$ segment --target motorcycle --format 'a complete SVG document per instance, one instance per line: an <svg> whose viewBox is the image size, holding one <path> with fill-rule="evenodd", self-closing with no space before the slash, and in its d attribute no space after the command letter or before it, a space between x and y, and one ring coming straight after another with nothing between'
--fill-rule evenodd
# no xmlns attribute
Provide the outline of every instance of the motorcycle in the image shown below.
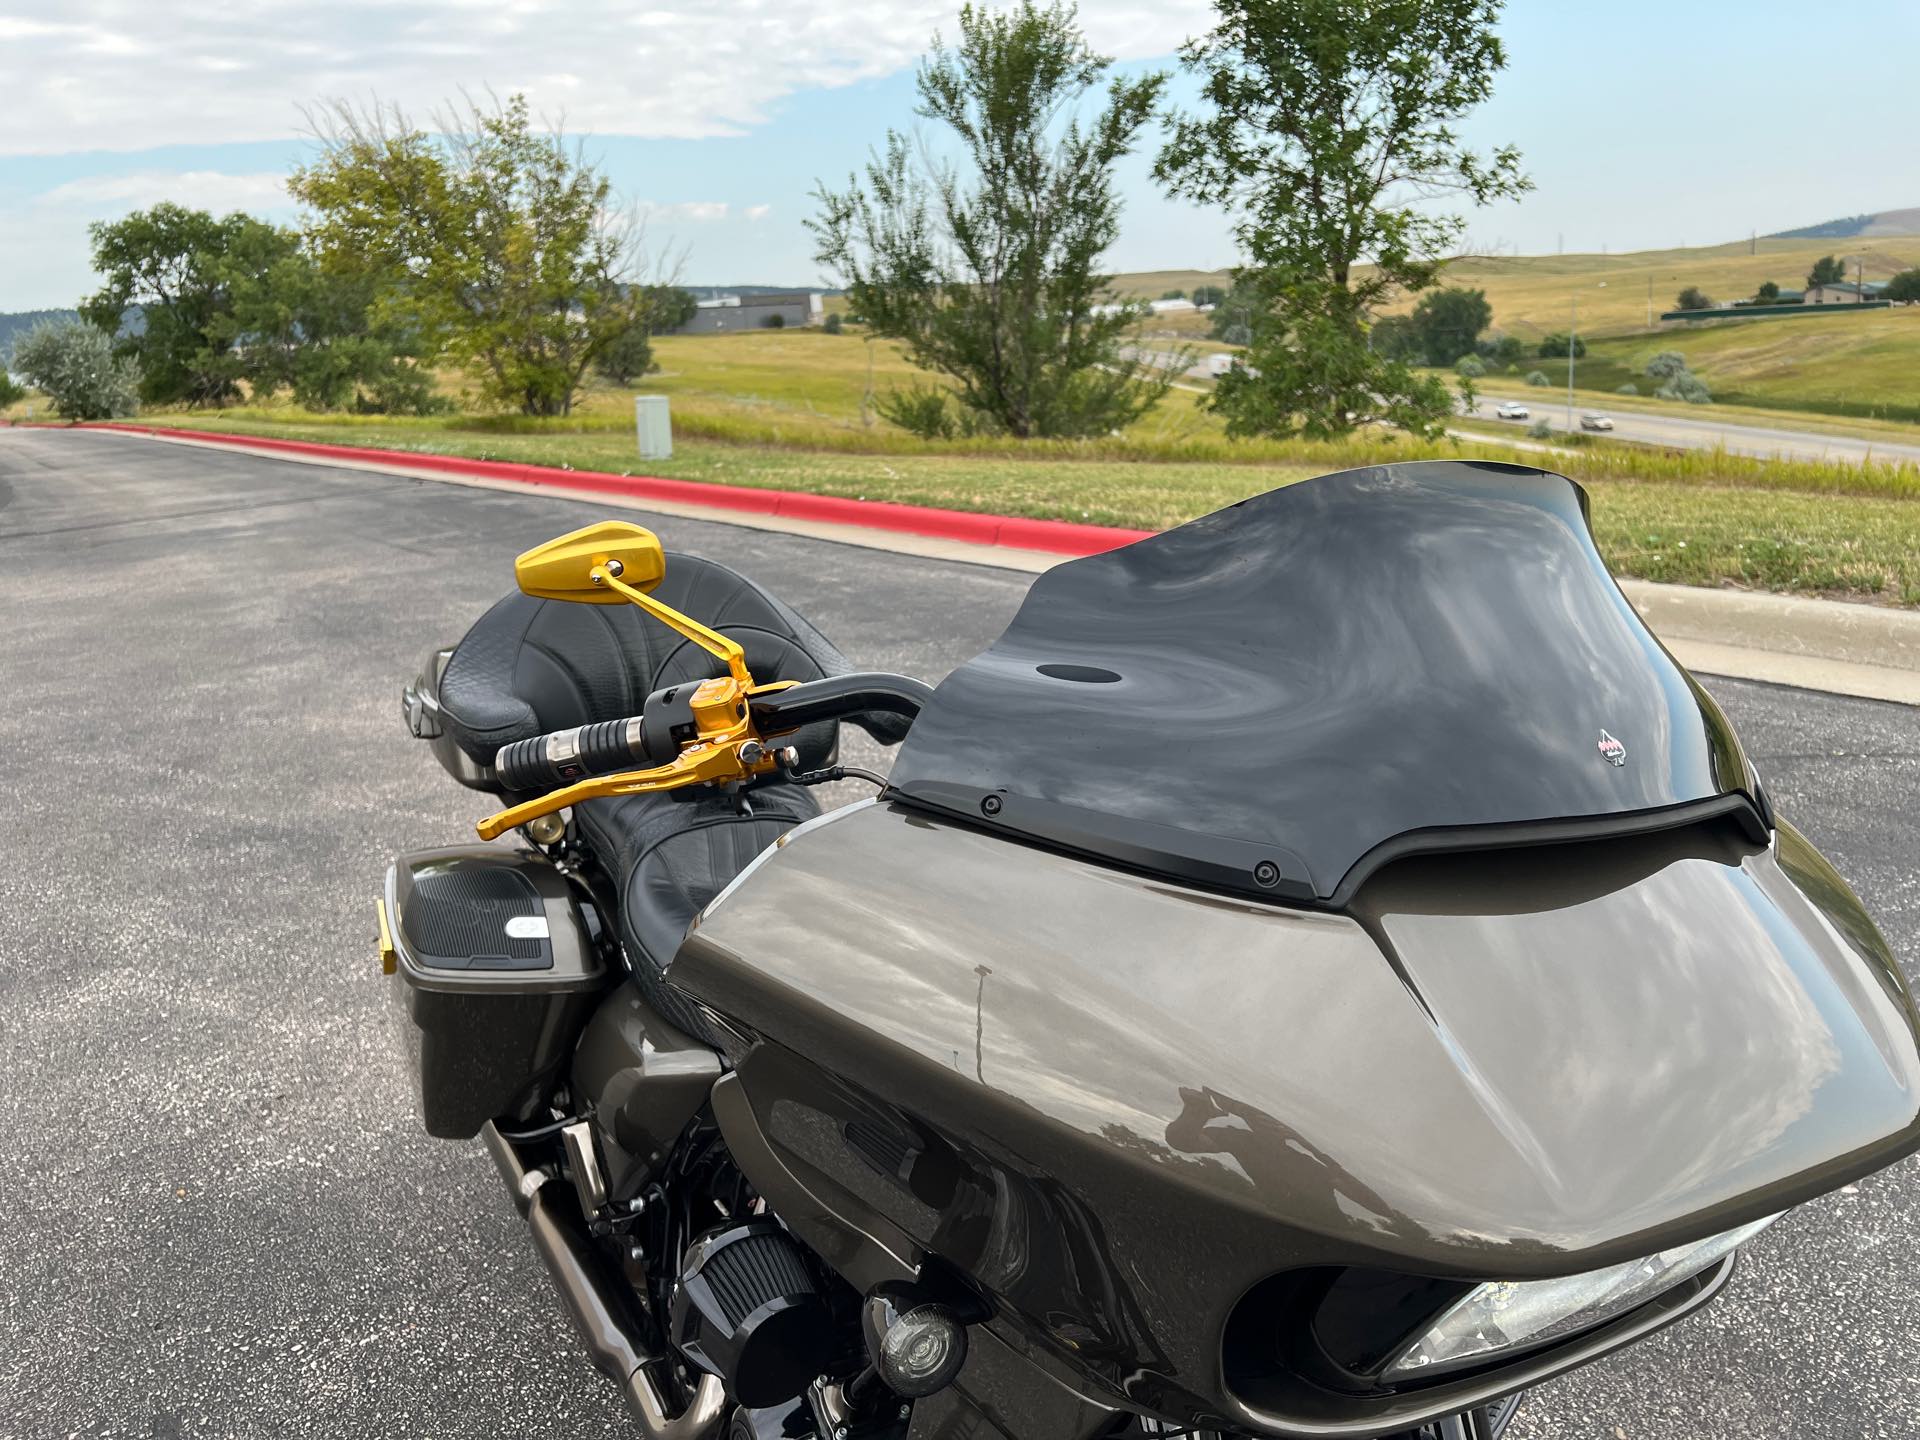
<svg viewBox="0 0 1920 1440"><path fill-rule="evenodd" d="M1321 476L1040 576L1002 637L939 684L855 670L805 617L745 578L621 521L588 526L518 557L517 586L404 692L405 717L460 782L500 798L475 844L400 856L377 905L381 954L407 1014L428 1132L483 1140L587 1346L648 1440L1248 1436L1495 1440L1523 1390L1631 1344L1707 1305L1749 1244L1786 1210L1920 1149L1920 1013L1885 942L1841 877L1784 818L1720 709L1640 622L1593 546L1584 491L1559 475L1487 462L1416 462ZM886 777L838 760L842 723L900 749ZM855 777L878 794L823 813L814 787Z"/></svg>

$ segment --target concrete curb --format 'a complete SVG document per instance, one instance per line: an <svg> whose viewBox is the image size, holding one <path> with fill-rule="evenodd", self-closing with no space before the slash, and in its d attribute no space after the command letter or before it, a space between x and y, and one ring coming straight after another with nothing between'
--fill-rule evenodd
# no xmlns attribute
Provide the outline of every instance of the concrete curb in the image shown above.
<svg viewBox="0 0 1920 1440"><path fill-rule="evenodd" d="M172 443L246 451L284 460L486 488L566 494L613 506L787 533L898 553L1038 573L1072 557L1118 548L1151 532L1002 517L646 477L627 477L441 456L123 425L81 427ZM1920 706L1920 611L1745 591L1668 585L1625 578L1620 587L1681 663L1702 673Z"/></svg>

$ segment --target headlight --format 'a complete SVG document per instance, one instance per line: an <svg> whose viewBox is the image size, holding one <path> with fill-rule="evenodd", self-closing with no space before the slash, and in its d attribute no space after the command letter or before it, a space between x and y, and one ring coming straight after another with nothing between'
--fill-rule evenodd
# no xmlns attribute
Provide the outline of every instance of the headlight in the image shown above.
<svg viewBox="0 0 1920 1440"><path fill-rule="evenodd" d="M1694 1244L1676 1247L1647 1258L1561 1279L1485 1283L1470 1291L1388 1364L1381 1377L1389 1382L1461 1368L1500 1350L1536 1345L1594 1326L1627 1312L1714 1265L1780 1217L1776 1215Z"/></svg>

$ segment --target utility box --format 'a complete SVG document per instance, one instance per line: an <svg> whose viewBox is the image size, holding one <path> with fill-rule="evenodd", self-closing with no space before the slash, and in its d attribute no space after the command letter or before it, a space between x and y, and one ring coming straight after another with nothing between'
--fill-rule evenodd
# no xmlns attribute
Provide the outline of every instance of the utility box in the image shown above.
<svg viewBox="0 0 1920 1440"><path fill-rule="evenodd" d="M639 457L645 459L669 459L672 454L671 426L668 396L651 395L635 397L635 415Z"/></svg>

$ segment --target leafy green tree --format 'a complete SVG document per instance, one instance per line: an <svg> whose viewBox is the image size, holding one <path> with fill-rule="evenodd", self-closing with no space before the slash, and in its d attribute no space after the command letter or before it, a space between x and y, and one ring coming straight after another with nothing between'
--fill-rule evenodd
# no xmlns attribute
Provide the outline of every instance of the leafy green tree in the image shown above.
<svg viewBox="0 0 1920 1440"><path fill-rule="evenodd" d="M1225 288L1217 285L1207 284L1195 287L1191 294L1191 298L1196 307L1218 306L1226 297L1228 292Z"/></svg>
<svg viewBox="0 0 1920 1440"><path fill-rule="evenodd" d="M368 264L380 274L375 318L418 337L423 349L477 370L486 402L536 416L566 415L594 357L637 322L640 302L627 282L635 259L632 235L613 213L608 179L558 134L537 132L523 96L437 118L434 135L412 124L397 108L336 104L319 117L321 155L292 176L290 190L316 213L311 233L323 264Z"/></svg>
<svg viewBox="0 0 1920 1440"><path fill-rule="evenodd" d="M1654 392L1657 398L1682 401L1694 404L1711 404L1711 391L1702 379L1689 370L1682 370L1666 379Z"/></svg>
<svg viewBox="0 0 1920 1440"><path fill-rule="evenodd" d="M24 378L47 395L58 415L75 422L128 417L137 413L140 379L137 363L129 356L115 354L112 338L103 330L82 320L40 324L15 342L11 364Z"/></svg>
<svg viewBox="0 0 1920 1440"><path fill-rule="evenodd" d="M843 330L843 321L840 312L829 312L822 323L822 332L829 335L840 335Z"/></svg>
<svg viewBox="0 0 1920 1440"><path fill-rule="evenodd" d="M1229 434L1337 436L1374 419L1426 436L1438 433L1452 408L1446 386L1367 345L1370 313L1394 293L1426 289L1464 232L1465 221L1431 206L1434 196L1450 195L1479 206L1529 189L1511 146L1482 157L1459 143L1454 123L1488 97L1507 56L1493 28L1500 0L1216 0L1216 28L1182 48L1182 59L1202 84L1203 112L1177 115L1154 171L1174 195L1228 209L1245 262L1237 274L1254 296L1249 367L1224 377L1209 401L1226 415Z"/></svg>
<svg viewBox="0 0 1920 1440"><path fill-rule="evenodd" d="M245 364L233 345L231 283L237 265L270 266L298 245L293 235L239 212L220 219L207 212L164 202L116 221L90 225L94 267L105 279L101 289L81 304L81 317L115 338L115 353L138 362L143 400L157 404L221 405L240 397Z"/></svg>
<svg viewBox="0 0 1920 1440"><path fill-rule="evenodd" d="M4 410L26 397L27 390L15 382L4 366L0 366L0 410Z"/></svg>
<svg viewBox="0 0 1920 1440"><path fill-rule="evenodd" d="M1827 255L1816 261L1806 279L1806 286L1810 288L1839 282L1845 280L1845 267L1843 262L1833 255Z"/></svg>
<svg viewBox="0 0 1920 1440"><path fill-rule="evenodd" d="M1538 370L1529 372L1525 377L1525 382L1528 386L1537 387L1547 387L1551 382L1549 378L1545 373Z"/></svg>
<svg viewBox="0 0 1920 1440"><path fill-rule="evenodd" d="M966 422L1022 437L1102 434L1125 427L1165 396L1174 374L1125 346L1145 307L1105 302L1111 278L1099 265L1118 233L1120 206L1113 172L1151 117L1166 78L1159 74L1108 80L1104 104L1089 118L1076 111L1107 75L1112 61L1089 50L1070 5L1023 2L1005 12L964 7L954 49L937 40L917 73L918 115L945 126L965 160L957 164L918 160L916 144L896 131L844 189L816 188L821 212L809 221L820 263L844 278L850 305L876 335L899 340L913 364L945 376ZM924 424L931 394L896 397L878 402L887 418Z"/></svg>
<svg viewBox="0 0 1920 1440"><path fill-rule="evenodd" d="M1525 347L1518 337L1504 334L1479 343L1478 352L1490 365L1502 369L1515 367L1525 355Z"/></svg>
<svg viewBox="0 0 1920 1440"><path fill-rule="evenodd" d="M1898 303L1913 303L1920 302L1920 269L1909 269L1892 276L1882 294L1882 298Z"/></svg>
<svg viewBox="0 0 1920 1440"><path fill-rule="evenodd" d="M1680 352L1668 350L1657 353L1645 365L1645 374L1652 378L1664 380L1678 374L1686 372L1688 368L1684 355Z"/></svg>
<svg viewBox="0 0 1920 1440"><path fill-rule="evenodd" d="M1492 311L1483 290L1448 287L1425 294L1415 306L1411 318L1420 339L1426 363L1433 366L1446 366L1474 351L1480 334L1491 323Z"/></svg>
<svg viewBox="0 0 1920 1440"><path fill-rule="evenodd" d="M1464 378L1475 379L1484 377L1487 371L1487 367L1477 354L1469 353L1458 358L1454 367L1457 373Z"/></svg>
<svg viewBox="0 0 1920 1440"><path fill-rule="evenodd" d="M1369 334L1369 344L1379 354L1389 359L1414 364L1421 363L1424 358L1424 344L1420 331L1410 316L1394 315L1380 318L1372 324Z"/></svg>
<svg viewBox="0 0 1920 1440"><path fill-rule="evenodd" d="M1188 298L1183 290L1177 289L1171 289L1166 291L1161 295L1160 299L1165 301L1180 300Z"/></svg>
<svg viewBox="0 0 1920 1440"><path fill-rule="evenodd" d="M1755 293L1755 303L1764 305L1776 303L1779 299L1780 293L1780 286L1775 282L1769 280L1761 283Z"/></svg>
<svg viewBox="0 0 1920 1440"><path fill-rule="evenodd" d="M1541 358L1565 360L1568 356L1570 343L1568 334L1564 332L1551 332L1542 338L1537 348L1537 355ZM1575 335L1571 341L1572 353L1575 359L1585 358L1587 351L1585 340Z"/></svg>
<svg viewBox="0 0 1920 1440"><path fill-rule="evenodd" d="M647 285L638 288L638 319L600 351L595 361L595 370L616 385L626 386L655 367L651 343L652 335L677 329L686 323L697 310L697 300L689 291L671 285Z"/></svg>
<svg viewBox="0 0 1920 1440"><path fill-rule="evenodd" d="M1676 299L1676 308L1682 310L1704 310L1713 308L1713 300L1697 287L1689 286L1680 291Z"/></svg>

